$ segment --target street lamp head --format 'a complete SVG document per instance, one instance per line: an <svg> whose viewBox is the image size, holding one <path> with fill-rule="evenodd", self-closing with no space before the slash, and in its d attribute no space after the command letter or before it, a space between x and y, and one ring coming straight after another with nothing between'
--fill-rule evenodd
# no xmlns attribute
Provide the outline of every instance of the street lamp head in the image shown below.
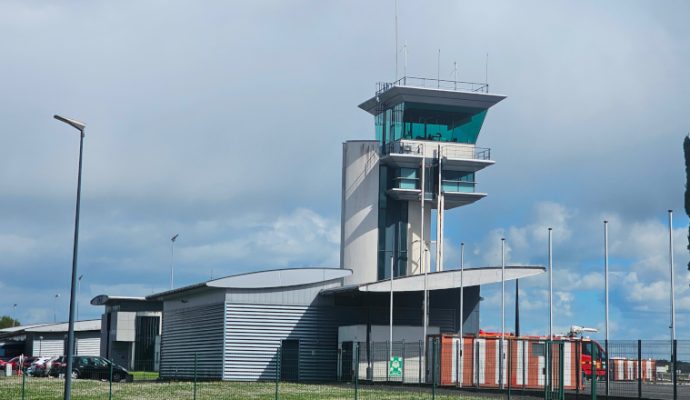
<svg viewBox="0 0 690 400"><path fill-rule="evenodd" d="M81 281L84 275L83 274L78 277L78 281Z"/></svg>
<svg viewBox="0 0 690 400"><path fill-rule="evenodd" d="M71 119L55 114L54 118L71 126L83 133L85 128L85 124L76 120Z"/></svg>

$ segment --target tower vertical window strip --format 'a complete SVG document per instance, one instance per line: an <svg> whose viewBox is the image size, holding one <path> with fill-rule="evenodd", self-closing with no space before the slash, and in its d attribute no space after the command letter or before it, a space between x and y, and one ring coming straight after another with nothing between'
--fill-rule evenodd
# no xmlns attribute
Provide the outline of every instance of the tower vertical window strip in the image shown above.
<svg viewBox="0 0 690 400"><path fill-rule="evenodd" d="M437 211L436 238L436 272L442 271L442 258L443 236L443 231L442 222L443 220L441 180L441 171L442 167L441 162L442 157L441 154L441 147L440 144L437 148L437 155L438 159L437 164L437 182L436 189Z"/></svg>
<svg viewBox="0 0 690 400"><path fill-rule="evenodd" d="M383 279L386 275L386 245L387 209L388 201L386 193L387 185L387 176L388 168L384 166L379 166L379 194L378 205L379 209L378 218L378 233L377 256L377 280Z"/></svg>

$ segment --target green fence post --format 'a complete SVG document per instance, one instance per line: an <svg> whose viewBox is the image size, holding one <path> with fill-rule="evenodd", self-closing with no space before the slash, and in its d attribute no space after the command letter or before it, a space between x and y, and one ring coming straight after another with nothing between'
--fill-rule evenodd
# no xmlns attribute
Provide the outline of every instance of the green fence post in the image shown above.
<svg viewBox="0 0 690 400"><path fill-rule="evenodd" d="M196 400L197 396L197 377L198 373L197 368L198 364L197 363L197 353L195 353L194 356L194 362L193 391L193 399Z"/></svg>
<svg viewBox="0 0 690 400"><path fill-rule="evenodd" d="M402 365L401 382L403 385L405 382L405 377L406 363L406 359L405 342L403 338L402 343L401 356L402 361Z"/></svg>
<svg viewBox="0 0 690 400"><path fill-rule="evenodd" d="M358 391L359 371L360 355L359 346L359 342L355 342L355 360L354 375L355 387L354 396L354 400L358 400Z"/></svg>
<svg viewBox="0 0 690 400"><path fill-rule="evenodd" d="M609 387L609 343L607 338L605 341L605 369L604 367L605 373L605 398L608 400L610 394Z"/></svg>
<svg viewBox="0 0 690 400"><path fill-rule="evenodd" d="M542 372L544 376L544 399L547 400L549 399L549 388L548 379L549 373L548 375L549 367L549 351L550 343L548 340L544 342L544 368Z"/></svg>
<svg viewBox="0 0 690 400"><path fill-rule="evenodd" d="M439 353L438 350L438 338L435 338L432 342L433 346L432 349L433 353L432 372L432 400L434 400L436 395L437 377L438 357Z"/></svg>
<svg viewBox="0 0 690 400"><path fill-rule="evenodd" d="M19 370L22 375L22 382L21 399L24 400L25 398L25 386L26 374L25 369L24 371L21 365L19 368Z"/></svg>
<svg viewBox="0 0 690 400"><path fill-rule="evenodd" d="M109 364L109 400L112 400L112 384L113 378L112 380L113 372L113 365L112 360Z"/></svg>
<svg viewBox="0 0 690 400"><path fill-rule="evenodd" d="M564 358L565 354L565 342L561 341L558 345L558 400L565 400L565 389L563 386L563 382L565 379L565 362Z"/></svg>
<svg viewBox="0 0 690 400"><path fill-rule="evenodd" d="M678 380L677 373L678 369L677 364L677 339L674 339L672 345L672 364L673 370L672 374L673 380L673 400L677 400L678 398L677 392Z"/></svg>
<svg viewBox="0 0 690 400"><path fill-rule="evenodd" d="M386 363L386 381L389 382L390 382L390 359L388 359L388 361ZM387 349L388 353L387 354L391 354L392 344L388 341L386 341L387 345ZM386 355L386 358L389 358L388 355Z"/></svg>
<svg viewBox="0 0 690 400"><path fill-rule="evenodd" d="M593 341L590 341L591 350L590 355L591 353L591 381L590 379L591 385L591 400L597 400L597 368L598 348Z"/></svg>
<svg viewBox="0 0 690 400"><path fill-rule="evenodd" d="M637 384L638 388L638 399L642 399L642 350L641 352L642 346L642 341L638 339L637 348L637 353L638 363L637 361L638 367L637 366L638 375L638 379Z"/></svg>
<svg viewBox="0 0 690 400"><path fill-rule="evenodd" d="M277 352L276 353L276 394L275 398L276 400L280 400L280 359L281 355L280 351L280 347L279 347Z"/></svg>
<svg viewBox="0 0 690 400"><path fill-rule="evenodd" d="M507 353L508 357L507 364L507 396L508 400L512 399L511 398L512 370L512 340L508 340L507 343ZM500 356L503 357L503 355Z"/></svg>
<svg viewBox="0 0 690 400"><path fill-rule="evenodd" d="M422 373L423 369L422 364L422 357L426 357L426 356L423 352L423 343L420 339L419 343L419 347L418 352L419 355L418 360L418 384L421 385L422 383Z"/></svg>

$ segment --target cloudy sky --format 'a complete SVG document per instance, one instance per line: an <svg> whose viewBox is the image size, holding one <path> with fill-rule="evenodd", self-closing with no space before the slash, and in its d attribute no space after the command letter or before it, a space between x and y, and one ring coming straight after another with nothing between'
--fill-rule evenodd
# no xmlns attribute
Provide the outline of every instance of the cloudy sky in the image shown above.
<svg viewBox="0 0 690 400"><path fill-rule="evenodd" d="M57 112L86 122L79 269L84 276L79 298L81 318L98 318L102 310L87 303L95 294L144 295L167 289L171 257L170 237L179 232L174 258L177 286L244 271L297 266L338 266L341 146L344 140L373 138L373 118L356 106L372 95L376 82L393 80L395 73L394 1L274 1L248 2L120 1L4 1L0 2L1 83L0 117L0 314L15 314L24 323L67 319L78 149L77 132L51 118ZM461 80L484 81L487 52L490 90L509 96L489 113L478 144L490 148L497 164L478 175L479 190L490 194L485 200L447 214L447 264L458 265L458 243L466 242L468 266L499 265L501 236L507 238L509 263L546 263L546 227L554 227L556 328L561 331L573 324L603 327L603 219L610 220L611 338L669 338L669 290L667 209L674 209L678 338L690 339L690 298L686 231L689 221L683 211L684 171L682 139L690 130L690 5L681 1L650 2L454 1L399 1L399 44L408 43L408 75L436 77L437 51L441 49L440 78L450 79L457 61ZM547 331L546 276L521 281L522 331L537 334ZM482 327L498 328L500 295L496 287L483 288ZM508 304L512 311L512 283Z"/></svg>

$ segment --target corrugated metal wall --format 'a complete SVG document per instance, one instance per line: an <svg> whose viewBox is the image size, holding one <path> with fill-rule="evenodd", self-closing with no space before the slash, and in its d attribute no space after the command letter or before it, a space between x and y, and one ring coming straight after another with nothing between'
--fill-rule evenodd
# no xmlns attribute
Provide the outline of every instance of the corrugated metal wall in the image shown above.
<svg viewBox="0 0 690 400"><path fill-rule="evenodd" d="M33 348L32 355L35 356L44 356L48 357L64 355L64 349L65 339L33 339L32 350Z"/></svg>
<svg viewBox="0 0 690 400"><path fill-rule="evenodd" d="M100 356L100 337L94 337L90 338L76 338L76 354L82 356Z"/></svg>
<svg viewBox="0 0 690 400"><path fill-rule="evenodd" d="M161 342L161 361L160 374L161 378L193 377L194 369L194 358L197 354L197 376L201 378L211 378L220 379L222 375L224 303L164 311L163 318L163 332Z"/></svg>
<svg viewBox="0 0 690 400"><path fill-rule="evenodd" d="M299 339L299 381L322 380L336 380L337 348L337 328L335 308L324 306L310 306L226 304L225 349L225 362L223 368L223 378L227 380L250 380L275 379L277 351L283 339Z"/></svg>

